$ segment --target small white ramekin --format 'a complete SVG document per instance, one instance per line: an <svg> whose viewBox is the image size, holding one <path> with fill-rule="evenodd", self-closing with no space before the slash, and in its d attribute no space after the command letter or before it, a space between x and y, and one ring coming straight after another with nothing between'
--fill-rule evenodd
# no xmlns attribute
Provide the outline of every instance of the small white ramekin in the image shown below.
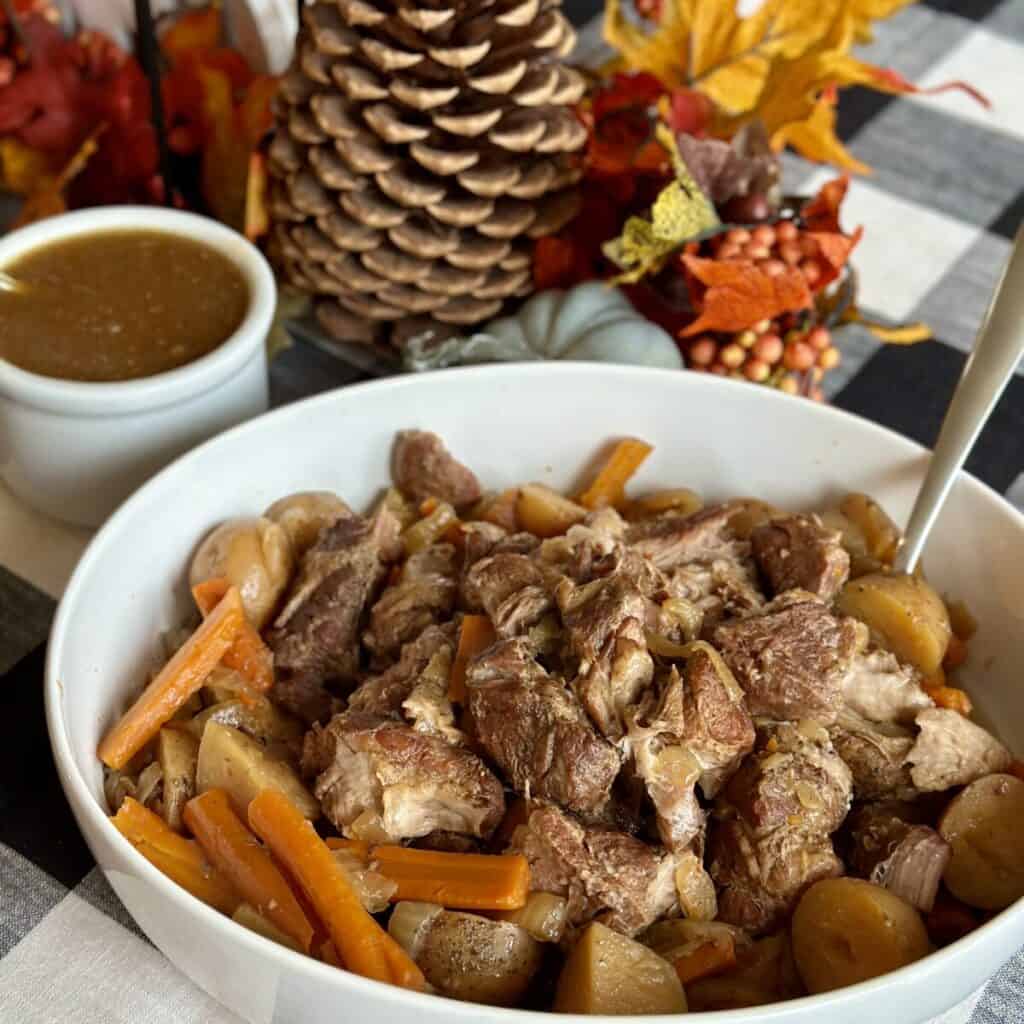
<svg viewBox="0 0 1024 1024"><path fill-rule="evenodd" d="M116 206L84 210L45 220L0 238L0 269L38 247L99 231L150 230L183 236L210 246L231 259L243 273L251 293L248 311L237 331L209 354L174 370L139 379L107 383L61 380L27 372L0 358L0 475L15 494L37 509L57 519L97 527L135 489L162 466L201 441L267 410L269 401L265 342L277 307L274 275L261 253L241 235L215 221L189 213L157 207Z"/></svg>

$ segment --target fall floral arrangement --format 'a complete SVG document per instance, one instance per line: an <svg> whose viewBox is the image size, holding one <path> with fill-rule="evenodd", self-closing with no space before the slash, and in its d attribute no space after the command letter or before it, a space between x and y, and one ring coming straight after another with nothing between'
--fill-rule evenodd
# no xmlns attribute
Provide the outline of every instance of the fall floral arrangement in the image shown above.
<svg viewBox="0 0 1024 1024"><path fill-rule="evenodd" d="M0 187L24 194L23 221L77 206L108 202L172 202L201 209L267 243L285 279L334 312L320 321L344 331L360 324L427 318L456 331L474 327L529 292L597 280L619 283L638 311L676 339L686 366L820 398L822 377L842 358L833 338L837 326L860 318L849 260L862 234L839 223L849 173L868 172L836 137L836 104L849 85L902 94L917 90L895 72L860 61L851 47L870 38L871 26L913 0L630 0L606 0L604 32L615 58L598 71L567 68L574 36L557 7L523 0L495 0L484 14L468 12L464 33L430 4L308 4L292 70L280 80L256 73L225 41L219 6L193 9L162 27L157 90L135 58L95 31L62 35L50 0L9 0L0 16ZM843 172L815 196L787 197L780 186L779 151L786 146ZM906 343L928 337L927 327L867 325L885 341ZM162 150L152 124L154 98L162 107L166 129ZM354 340L379 341L377 328ZM418 214L407 198L423 193ZM482 17L487 31L468 38Z"/></svg>

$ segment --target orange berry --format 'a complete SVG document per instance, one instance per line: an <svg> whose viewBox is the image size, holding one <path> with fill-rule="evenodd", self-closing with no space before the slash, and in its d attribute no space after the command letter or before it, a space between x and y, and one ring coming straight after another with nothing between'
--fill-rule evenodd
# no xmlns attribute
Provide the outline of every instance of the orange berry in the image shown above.
<svg viewBox="0 0 1024 1024"><path fill-rule="evenodd" d="M767 246L759 244L755 241L746 247L745 254L746 258L753 260L766 260L770 258L771 254L771 249Z"/></svg>
<svg viewBox="0 0 1024 1024"><path fill-rule="evenodd" d="M814 402L824 403L824 394L821 388L815 387L809 391L809 396Z"/></svg>
<svg viewBox="0 0 1024 1024"><path fill-rule="evenodd" d="M719 352L719 358L724 367L731 369L735 369L742 365L746 357L744 350L739 344L731 343L722 347Z"/></svg>
<svg viewBox="0 0 1024 1024"><path fill-rule="evenodd" d="M778 389L786 394L795 395L799 394L799 384L796 378L791 375L787 375L780 379L777 385Z"/></svg>
<svg viewBox="0 0 1024 1024"><path fill-rule="evenodd" d="M755 244L766 247L770 250L776 244L776 231L771 225L759 225L752 230L752 238Z"/></svg>
<svg viewBox="0 0 1024 1024"><path fill-rule="evenodd" d="M732 228L725 233L724 237L727 243L731 243L740 246L747 244L751 238L751 232L745 228Z"/></svg>
<svg viewBox="0 0 1024 1024"><path fill-rule="evenodd" d="M762 334L770 330L772 326L772 321L768 319L761 320L753 326L753 330L758 334Z"/></svg>
<svg viewBox="0 0 1024 1024"><path fill-rule="evenodd" d="M771 277L778 276L786 272L786 265L781 260L774 259L759 260L758 267L762 272Z"/></svg>
<svg viewBox="0 0 1024 1024"><path fill-rule="evenodd" d="M768 364L776 364L782 357L784 349L782 339L776 334L764 334L758 340L752 350L754 356Z"/></svg>
<svg viewBox="0 0 1024 1024"><path fill-rule="evenodd" d="M802 253L798 244L791 242L787 242L780 245L779 250L780 255L784 262L791 266L795 266L802 260Z"/></svg>
<svg viewBox="0 0 1024 1024"><path fill-rule="evenodd" d="M757 333L754 329L750 329L737 333L734 337L735 342L745 349L751 348L757 340Z"/></svg>
<svg viewBox="0 0 1024 1024"><path fill-rule="evenodd" d="M691 342L689 350L689 359L691 363L704 367L709 366L714 360L717 350L717 346L713 338L702 336Z"/></svg>
<svg viewBox="0 0 1024 1024"><path fill-rule="evenodd" d="M786 346L783 355L783 362L786 368L791 370L802 371L810 369L815 364L815 353L805 342L796 342Z"/></svg>
<svg viewBox="0 0 1024 1024"><path fill-rule="evenodd" d="M720 246L716 254L718 259L723 260L731 260L735 259L740 255L741 251L740 247L733 243L726 242Z"/></svg>
<svg viewBox="0 0 1024 1024"><path fill-rule="evenodd" d="M743 371L747 379L756 383L760 383L766 380L770 375L771 369L767 362L756 358L750 359L744 364Z"/></svg>
<svg viewBox="0 0 1024 1024"><path fill-rule="evenodd" d="M807 260L800 265L800 270L804 277L809 287L813 287L817 283L821 276L821 271L817 263L811 260Z"/></svg>
<svg viewBox="0 0 1024 1024"><path fill-rule="evenodd" d="M838 348L831 346L819 352L817 360L817 366L826 371L833 369L839 365L841 361L841 354Z"/></svg>
<svg viewBox="0 0 1024 1024"><path fill-rule="evenodd" d="M813 328L807 335L805 340L815 349L820 352L828 349L831 344L831 336L828 330L821 326Z"/></svg>
<svg viewBox="0 0 1024 1024"><path fill-rule="evenodd" d="M818 242L813 238L807 235L802 235L799 240L800 249L804 256L809 258L817 255L819 250Z"/></svg>
<svg viewBox="0 0 1024 1024"><path fill-rule="evenodd" d="M720 376L726 376L728 373L728 369L720 363L716 363L710 367L710 373Z"/></svg>
<svg viewBox="0 0 1024 1024"><path fill-rule="evenodd" d="M788 220L784 220L775 225L775 230L779 243L794 242L799 236L799 230L793 222Z"/></svg>

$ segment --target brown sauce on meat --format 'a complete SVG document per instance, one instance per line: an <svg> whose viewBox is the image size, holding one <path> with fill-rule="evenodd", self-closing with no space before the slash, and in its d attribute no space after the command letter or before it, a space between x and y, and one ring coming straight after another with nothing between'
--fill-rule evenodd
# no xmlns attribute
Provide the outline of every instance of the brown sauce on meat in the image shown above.
<svg viewBox="0 0 1024 1024"><path fill-rule="evenodd" d="M29 288L23 293L0 292L0 356L22 369L48 377L82 381L120 381L153 376L199 359L228 339L242 322L251 299L243 272L227 257L205 244L167 232L130 230L100 232L49 244L27 253L2 268Z"/></svg>

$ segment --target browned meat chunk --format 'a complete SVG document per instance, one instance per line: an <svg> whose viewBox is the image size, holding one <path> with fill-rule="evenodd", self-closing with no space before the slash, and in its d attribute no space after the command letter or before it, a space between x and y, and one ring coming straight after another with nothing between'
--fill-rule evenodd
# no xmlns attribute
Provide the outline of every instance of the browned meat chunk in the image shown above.
<svg viewBox="0 0 1024 1024"><path fill-rule="evenodd" d="M694 563L675 569L668 578L667 590L671 597L681 598L696 606L702 612L704 633L708 632L723 619L738 616L744 616L763 607L766 602L756 586L756 574L752 563L745 559L718 558L706 563Z"/></svg>
<svg viewBox="0 0 1024 1024"><path fill-rule="evenodd" d="M433 433L419 430L404 430L397 433L392 456L392 475L397 487L411 497L422 500L432 497L449 502L456 507L464 506L479 499L482 492L476 476L449 453L440 437Z"/></svg>
<svg viewBox="0 0 1024 1024"><path fill-rule="evenodd" d="M886 887L924 913L932 910L942 876L951 856L950 847L935 830L925 825L906 820L905 808L898 804L884 803L865 806L852 813L848 826L851 842L847 863L854 873L876 884Z"/></svg>
<svg viewBox="0 0 1024 1024"><path fill-rule="evenodd" d="M740 687L725 664L716 664L715 655L699 646L686 662L684 696L685 741L701 767L699 783L705 797L713 798L727 779L734 773L742 760L752 750L755 740L755 730Z"/></svg>
<svg viewBox="0 0 1024 1024"><path fill-rule="evenodd" d="M1013 760L1008 750L987 731L954 710L932 707L921 712L915 717L919 733L913 748L907 756L914 785L923 791L939 791L968 784L985 775L1007 771Z"/></svg>
<svg viewBox="0 0 1024 1024"><path fill-rule="evenodd" d="M643 596L633 584L617 575L578 586L565 579L556 589L556 598L566 632L566 639L576 670L573 689L600 732L612 740L620 738L624 731L623 712L634 702L653 677L653 662L647 651L644 633L645 607Z"/></svg>
<svg viewBox="0 0 1024 1024"><path fill-rule="evenodd" d="M880 649L855 656L843 678L841 688L844 705L849 711L871 722L911 724L918 712L932 706L932 701L922 687L919 675L911 668L901 665L891 653Z"/></svg>
<svg viewBox="0 0 1024 1024"><path fill-rule="evenodd" d="M449 618L454 608L457 592L455 548L449 544L437 544L411 556L403 567L400 581L387 588L371 610L369 628L363 637L366 647L376 655L395 656L404 644L414 639L428 626Z"/></svg>
<svg viewBox="0 0 1024 1024"><path fill-rule="evenodd" d="M723 623L713 631L712 642L720 651L745 692L750 714L780 720L794 720L810 716L828 724L835 720L841 705L841 681L856 651L860 636L853 620L834 617L821 602L808 595L792 592L768 604L762 612L740 620Z"/></svg>
<svg viewBox="0 0 1024 1024"><path fill-rule="evenodd" d="M625 536L626 543L652 562L656 567L664 571L693 562L709 562L719 558L735 559L743 550L729 529L728 524L736 509L722 505L704 509L688 516L667 514L633 524L627 530Z"/></svg>
<svg viewBox="0 0 1024 1024"><path fill-rule="evenodd" d="M498 636L510 638L524 633L541 619L553 606L547 577L526 555L508 553L490 556L479 561L468 572L463 583L463 592L470 609L481 609L488 614Z"/></svg>
<svg viewBox="0 0 1024 1024"><path fill-rule="evenodd" d="M830 734L837 752L851 770L855 795L858 800L899 799L911 799L917 795L917 790L913 783L907 758L914 744L914 737L909 729L890 723L873 723L845 710L830 728Z"/></svg>
<svg viewBox="0 0 1024 1024"><path fill-rule="evenodd" d="M315 726L305 739L302 766L307 777L315 777L314 791L327 818L348 837L394 842L425 835L440 830L482 837L491 835L506 811L502 784L475 755L440 738L378 716L352 711L335 716L326 727Z"/></svg>
<svg viewBox="0 0 1024 1024"><path fill-rule="evenodd" d="M424 669L409 695L402 704L402 710L405 717L416 731L438 736L450 744L463 745L466 737L456 726L453 707L448 695L452 663L452 653L450 648L442 647L435 654Z"/></svg>
<svg viewBox="0 0 1024 1024"><path fill-rule="evenodd" d="M454 651L454 628L450 623L443 626L429 626L413 641L403 646L399 660L381 674L367 678L349 697L347 708L381 715L399 716L404 701L408 698L431 659L441 650L447 651L450 656Z"/></svg>
<svg viewBox="0 0 1024 1024"><path fill-rule="evenodd" d="M525 796L548 800L577 811L591 811L605 804L621 763L615 749L596 734L581 707L561 680L551 677L534 658L526 640L498 642L469 664L467 676L469 706L477 739L511 785Z"/></svg>
<svg viewBox="0 0 1024 1024"><path fill-rule="evenodd" d="M709 846L710 873L720 888L719 915L721 920L758 933L773 929L791 911L805 888L818 879L841 873L842 865L833 850L829 836L842 822L850 806L852 784L849 769L837 755L823 726L807 719L797 725L786 723L761 732L757 750L746 759L718 798Z"/></svg>
<svg viewBox="0 0 1024 1024"><path fill-rule="evenodd" d="M658 833L666 847L677 852L685 850L702 834L706 817L696 797L695 787L700 773L699 763L682 739L685 729L683 683L674 667L646 692L640 705L627 713L628 729L625 745L632 757L631 769L642 782L655 810Z"/></svg>
<svg viewBox="0 0 1024 1024"><path fill-rule="evenodd" d="M463 548L463 569L466 570L480 560L490 554L496 545L508 536L507 531L500 526L485 521L474 521L463 524L461 528Z"/></svg>
<svg viewBox="0 0 1024 1024"><path fill-rule="evenodd" d="M530 863L532 889L554 893L568 899L570 924L580 925L600 914L604 924L629 936L637 933L671 910L675 904L674 859L664 851L620 832L597 828L587 828L554 807L541 807L532 811L525 825L519 826L513 836L509 850L522 853Z"/></svg>
<svg viewBox="0 0 1024 1024"><path fill-rule="evenodd" d="M323 686L329 679L351 684L359 671L358 631L363 609L383 575L373 523L359 516L344 517L322 531L316 543L303 556L295 583L269 637L278 679L274 692L275 700L310 723L326 719L338 705L335 699Z"/></svg>
<svg viewBox="0 0 1024 1024"><path fill-rule="evenodd" d="M841 533L825 528L816 516L792 515L771 520L754 529L750 537L752 552L774 595L794 588L812 593L826 601L834 598L849 576L850 560L841 543Z"/></svg>

